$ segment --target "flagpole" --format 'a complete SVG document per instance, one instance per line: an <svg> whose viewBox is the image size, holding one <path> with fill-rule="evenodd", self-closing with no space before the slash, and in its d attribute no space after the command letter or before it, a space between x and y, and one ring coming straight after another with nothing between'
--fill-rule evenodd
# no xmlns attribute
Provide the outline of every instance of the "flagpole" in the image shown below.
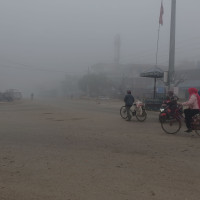
<svg viewBox="0 0 200 200"><path fill-rule="evenodd" d="M163 25L163 21L162 17L164 13L163 6L163 0L161 2L160 14L159 19L158 35L157 42L156 57L156 66L157 68L158 54L159 41L160 35L160 25ZM154 100L156 96L156 78L154 78Z"/></svg>
<svg viewBox="0 0 200 200"><path fill-rule="evenodd" d="M160 14L159 19L158 35L157 42L156 57L156 65L157 67L158 55L159 42L160 32L160 25L163 25L163 21L162 17L164 13L163 6L163 0L161 0Z"/></svg>
<svg viewBox="0 0 200 200"><path fill-rule="evenodd" d="M157 67L158 54L158 49L159 39L160 35L159 37L160 33L160 25L159 23L158 32L157 44L156 55L156 65Z"/></svg>

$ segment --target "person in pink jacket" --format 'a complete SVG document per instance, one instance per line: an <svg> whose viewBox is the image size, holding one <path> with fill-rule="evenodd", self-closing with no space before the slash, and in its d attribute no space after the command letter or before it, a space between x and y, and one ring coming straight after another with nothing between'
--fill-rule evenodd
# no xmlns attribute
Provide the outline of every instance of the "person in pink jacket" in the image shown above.
<svg viewBox="0 0 200 200"><path fill-rule="evenodd" d="M199 113L200 109L200 96L198 94L198 90L195 88L190 88L188 89L189 95L189 100L186 102L182 103L183 106L188 106L189 108L184 110L185 118L186 127L189 128L184 132L192 132L191 124L192 118L195 114Z"/></svg>

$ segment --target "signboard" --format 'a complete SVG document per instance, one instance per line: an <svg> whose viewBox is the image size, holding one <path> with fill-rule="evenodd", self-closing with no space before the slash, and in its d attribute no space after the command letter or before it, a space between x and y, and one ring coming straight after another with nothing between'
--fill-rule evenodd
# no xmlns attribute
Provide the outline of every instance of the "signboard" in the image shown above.
<svg viewBox="0 0 200 200"><path fill-rule="evenodd" d="M179 87L174 87L174 93L177 97L179 93Z"/></svg>
<svg viewBox="0 0 200 200"><path fill-rule="evenodd" d="M163 80L164 78L164 83L168 83L168 71L164 71L164 77Z"/></svg>

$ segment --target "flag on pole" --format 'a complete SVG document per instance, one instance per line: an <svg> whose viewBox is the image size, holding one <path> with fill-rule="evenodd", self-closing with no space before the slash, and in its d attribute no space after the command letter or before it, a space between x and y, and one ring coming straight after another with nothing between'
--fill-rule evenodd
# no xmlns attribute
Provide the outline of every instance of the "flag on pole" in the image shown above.
<svg viewBox="0 0 200 200"><path fill-rule="evenodd" d="M159 24L162 25L163 25L163 16L164 12L163 3L161 1L160 13L159 20Z"/></svg>

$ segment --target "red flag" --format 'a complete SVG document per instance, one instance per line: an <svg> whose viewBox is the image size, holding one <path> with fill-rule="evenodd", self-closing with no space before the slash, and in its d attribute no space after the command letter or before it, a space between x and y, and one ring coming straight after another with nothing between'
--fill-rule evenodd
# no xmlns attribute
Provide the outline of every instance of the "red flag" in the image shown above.
<svg viewBox="0 0 200 200"><path fill-rule="evenodd" d="M159 23L161 25L163 25L163 16L164 12L163 3L161 2L160 12Z"/></svg>

